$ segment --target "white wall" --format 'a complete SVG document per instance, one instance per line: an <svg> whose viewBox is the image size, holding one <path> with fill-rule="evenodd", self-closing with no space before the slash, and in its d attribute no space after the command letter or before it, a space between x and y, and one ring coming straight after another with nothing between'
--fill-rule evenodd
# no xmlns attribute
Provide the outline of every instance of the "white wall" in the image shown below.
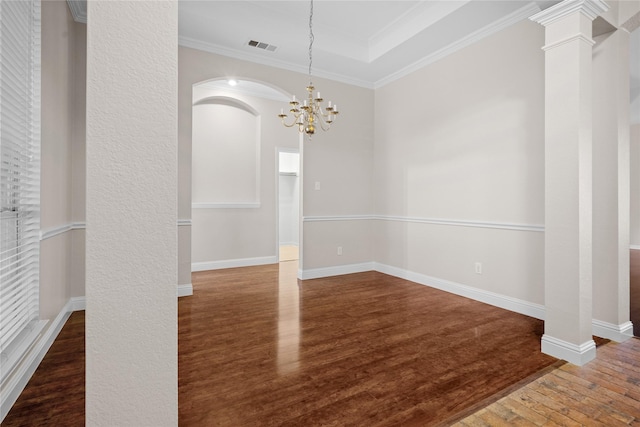
<svg viewBox="0 0 640 427"><path fill-rule="evenodd" d="M363 215L372 211L371 190L373 127L373 91L323 79L316 79L314 83L327 99L331 99L340 106L342 114L329 133L317 133L311 142L305 142L302 155L303 215L321 217L319 221L303 223L303 237L310 247L304 247L302 263L305 269L366 262L372 260L370 224L364 219L346 233L342 229L354 221L325 221L321 220L349 215ZM246 209L206 214L200 209L194 211L192 220L194 229L197 222L208 221L203 229L216 233L204 236L194 231L191 235L194 255L190 261L188 255L182 250L179 256L181 281L187 276L186 266L191 262L206 262L257 257L275 260L277 244L276 225L276 176L275 147L298 147L299 137L297 130L284 128L276 116L286 104L257 98L249 103L262 114L261 205L259 209ZM191 191L192 85L211 79L232 77L260 82L301 97L309 80L306 75L225 57L188 48L179 47L179 218L191 218ZM196 255L196 247L207 244L211 250L206 258ZM180 233L182 243L189 239L189 227L181 227ZM341 257L336 256L336 245L344 245L345 255ZM228 230L241 230L233 236L227 235ZM321 190L313 190L316 181L321 183Z"/></svg>
<svg viewBox="0 0 640 427"><path fill-rule="evenodd" d="M376 91L375 110L376 134L374 187L376 214L384 217L377 222L375 262L543 305L544 237L539 227L544 223L544 59L541 47L544 43L544 30L537 24L523 21ZM460 225L429 224L432 219L464 222ZM474 272L475 262L483 263L482 275ZM495 223L496 228L476 228L484 223ZM524 230L508 229L523 224Z"/></svg>
<svg viewBox="0 0 640 427"><path fill-rule="evenodd" d="M278 154L279 176L278 180L279 204L279 241L280 245L299 245L300 211L300 156L298 152L286 152L280 151Z"/></svg>
<svg viewBox="0 0 640 427"><path fill-rule="evenodd" d="M279 241L280 245L299 245L299 177L295 175L283 174L279 176Z"/></svg>
<svg viewBox="0 0 640 427"><path fill-rule="evenodd" d="M194 104L193 113L192 202L197 203L259 203L260 141L260 116L237 106L210 102Z"/></svg>
<svg viewBox="0 0 640 427"><path fill-rule="evenodd" d="M199 86L193 88L194 105L212 97L233 98L247 110L228 105L196 105L193 110L192 145L192 203L210 202L224 204L256 203L254 207L240 208L193 208L192 213L192 261L196 270L229 266L231 261L244 260L248 263L276 262L277 239L276 194L277 173L275 155L277 147L297 148L298 142L297 134L288 129L282 128L276 115L283 103L274 100ZM198 122L202 113L218 115L216 119L209 117ZM206 158L219 157L211 161L208 169ZM198 112L206 107L210 111Z"/></svg>
<svg viewBox="0 0 640 427"><path fill-rule="evenodd" d="M84 94L84 52L80 47L84 42L84 26L73 21L66 2L62 1L42 2L42 85L41 202L41 228L45 233L64 228L81 217L84 212L76 213L75 173L82 169L83 163L80 146L84 145L83 138L78 138L77 127L83 124L83 114L78 118L77 113L84 110L84 104L81 100ZM84 289L77 271L83 263L84 252L72 254L72 247L82 244L82 231L76 230L60 233L41 241L40 314L43 319L55 319L72 296L84 296Z"/></svg>

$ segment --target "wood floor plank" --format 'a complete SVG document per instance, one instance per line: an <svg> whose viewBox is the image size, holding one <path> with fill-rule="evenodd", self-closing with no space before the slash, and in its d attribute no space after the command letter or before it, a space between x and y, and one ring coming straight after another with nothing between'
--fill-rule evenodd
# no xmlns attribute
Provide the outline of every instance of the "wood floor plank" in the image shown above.
<svg viewBox="0 0 640 427"><path fill-rule="evenodd" d="M640 354L640 339L633 338L621 343L609 343L597 348L597 359L581 367L569 364L564 364L486 408L485 411L501 411L499 405L509 408L523 418L539 426L545 424L545 417L561 425L569 425L575 422L581 425L592 426L617 426L640 425L640 382L635 381L635 370L631 369L634 363L628 364L630 354ZM460 425L467 423L465 418Z"/></svg>
<svg viewBox="0 0 640 427"><path fill-rule="evenodd" d="M594 384L590 387L586 387L579 381L580 379L574 376L571 376L559 370L553 373L554 380L562 384L564 389L571 388L575 393L580 393L586 398L603 405L609 405L616 409L618 409L627 414L632 418L640 419L640 402L625 395L613 392L607 389Z"/></svg>
<svg viewBox="0 0 640 427"><path fill-rule="evenodd" d="M533 410L525 405L519 401L510 396L507 396L499 401L500 404L517 414L522 418L530 421L533 425L539 426L548 425L550 420L545 416Z"/></svg>

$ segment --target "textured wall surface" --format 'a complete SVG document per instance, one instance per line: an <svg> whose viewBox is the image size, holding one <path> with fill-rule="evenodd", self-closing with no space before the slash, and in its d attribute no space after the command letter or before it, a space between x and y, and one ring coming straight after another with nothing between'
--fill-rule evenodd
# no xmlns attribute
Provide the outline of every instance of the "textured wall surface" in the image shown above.
<svg viewBox="0 0 640 427"><path fill-rule="evenodd" d="M177 1L132 2L88 1L87 48L87 165L86 296L87 300L86 337L86 425L155 426L177 425L177 304L176 293L177 271L177 111Z"/></svg>

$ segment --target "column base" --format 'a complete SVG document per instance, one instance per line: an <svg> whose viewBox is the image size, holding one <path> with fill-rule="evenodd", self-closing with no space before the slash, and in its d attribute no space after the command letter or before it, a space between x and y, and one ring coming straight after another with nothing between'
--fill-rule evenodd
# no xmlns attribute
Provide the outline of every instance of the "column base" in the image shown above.
<svg viewBox="0 0 640 427"><path fill-rule="evenodd" d="M596 358L596 348L594 340L590 340L578 345L561 340L545 334L542 338L541 343L542 352L557 358L565 360L576 365L581 366Z"/></svg>
<svg viewBox="0 0 640 427"><path fill-rule="evenodd" d="M633 325L630 321L619 325L601 321L595 319L592 321L593 329L593 335L611 340L617 342L623 342L633 337Z"/></svg>

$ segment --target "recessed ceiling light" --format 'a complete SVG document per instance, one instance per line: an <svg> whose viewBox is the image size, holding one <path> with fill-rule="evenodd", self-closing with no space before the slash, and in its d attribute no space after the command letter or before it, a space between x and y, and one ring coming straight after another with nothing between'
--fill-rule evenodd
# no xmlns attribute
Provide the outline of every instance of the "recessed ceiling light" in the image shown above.
<svg viewBox="0 0 640 427"><path fill-rule="evenodd" d="M238 83L238 81L234 79L230 79L227 81L228 85L232 86L236 86Z"/></svg>

